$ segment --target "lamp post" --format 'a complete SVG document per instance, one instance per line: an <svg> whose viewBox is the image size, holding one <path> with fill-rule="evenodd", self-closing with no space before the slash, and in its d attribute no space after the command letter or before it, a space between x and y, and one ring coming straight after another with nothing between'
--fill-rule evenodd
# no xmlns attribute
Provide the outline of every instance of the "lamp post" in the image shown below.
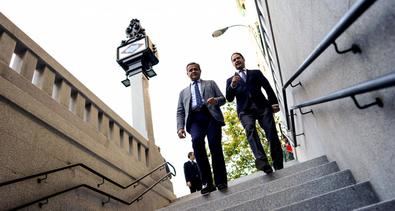
<svg viewBox="0 0 395 211"><path fill-rule="evenodd" d="M132 19L129 25L126 29L126 40L122 40L121 44L117 48L116 57L116 61L122 68L125 72L127 78L121 82L126 87L130 87L132 98L132 126L144 137L154 143L154 138L151 113L150 99L148 89L148 80L156 75L156 73L153 69L153 66L159 63L158 51L146 33L144 28L141 27L139 19Z"/></svg>

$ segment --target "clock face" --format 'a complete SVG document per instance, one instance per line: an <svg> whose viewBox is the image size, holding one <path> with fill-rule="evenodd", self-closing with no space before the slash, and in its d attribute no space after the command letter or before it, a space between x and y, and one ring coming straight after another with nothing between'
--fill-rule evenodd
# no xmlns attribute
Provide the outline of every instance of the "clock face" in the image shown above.
<svg viewBox="0 0 395 211"><path fill-rule="evenodd" d="M146 49L146 46L145 39L141 39L134 42L128 44L120 48L119 49L119 59L122 59L127 57L138 53Z"/></svg>

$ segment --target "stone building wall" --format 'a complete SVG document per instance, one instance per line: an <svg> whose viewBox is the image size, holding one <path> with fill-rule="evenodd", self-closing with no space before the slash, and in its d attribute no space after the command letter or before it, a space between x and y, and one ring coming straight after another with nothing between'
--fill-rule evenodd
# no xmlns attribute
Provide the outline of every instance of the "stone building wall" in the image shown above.
<svg viewBox="0 0 395 211"><path fill-rule="evenodd" d="M99 172L109 178L125 186L129 184L163 163L163 158L153 140L147 140L107 106L7 18L0 12L0 173L0 183L6 181L77 163L82 163ZM75 168L48 175L47 179L41 183L37 183L36 178L12 185L0 187L0 209L8 209L52 193L84 183L93 187L102 182L101 178L80 167ZM103 207L100 201L106 201L107 197L95 193L85 188L81 188L51 199L43 208L52 209L66 207L85 207L91 209L122 209L149 210L164 206L175 198L170 181L164 181L159 184L141 200L128 207L112 200ZM142 180L137 187L123 190L107 182L100 186L100 190L110 193L126 201L130 201L161 177L165 175L164 169L156 171L153 175ZM148 137L154 137L151 133Z"/></svg>

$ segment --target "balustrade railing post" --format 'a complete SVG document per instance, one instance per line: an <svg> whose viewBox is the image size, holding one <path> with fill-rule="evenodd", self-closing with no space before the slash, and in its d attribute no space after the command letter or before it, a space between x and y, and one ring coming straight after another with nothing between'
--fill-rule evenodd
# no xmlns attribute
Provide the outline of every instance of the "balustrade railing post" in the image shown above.
<svg viewBox="0 0 395 211"><path fill-rule="evenodd" d="M20 72L20 74L24 77L30 82L32 81L33 75L36 68L38 59L37 58L30 50L25 50L27 51L23 54L22 59L23 60Z"/></svg>
<svg viewBox="0 0 395 211"><path fill-rule="evenodd" d="M16 41L12 38L5 32L2 32L0 36L0 60L4 62L5 64L9 65L15 48L16 46Z"/></svg>

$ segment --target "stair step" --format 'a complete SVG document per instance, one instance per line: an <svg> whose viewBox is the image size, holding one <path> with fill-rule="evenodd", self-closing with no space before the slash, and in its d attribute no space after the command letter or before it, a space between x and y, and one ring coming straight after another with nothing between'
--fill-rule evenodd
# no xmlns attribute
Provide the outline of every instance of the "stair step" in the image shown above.
<svg viewBox="0 0 395 211"><path fill-rule="evenodd" d="M289 210L296 211L303 211L330 210L350 210L368 205L373 203L377 203L378 199L376 195L371 186L370 182L365 182L343 188L318 196L277 209L274 210L279 211L285 211Z"/></svg>
<svg viewBox="0 0 395 211"><path fill-rule="evenodd" d="M266 174L261 171L259 171L253 174L239 178L235 180L229 182L229 186L233 186L235 190L240 185L242 186L239 190L243 190L243 186L249 187L252 187L249 185L255 185L257 181L258 182L262 183L267 182L273 181L273 180L303 171L310 168L314 168L315 167L329 162L326 156L322 156L300 163L296 163L296 164L277 171L275 175L274 174L270 176L264 177L261 176Z"/></svg>
<svg viewBox="0 0 395 211"><path fill-rule="evenodd" d="M388 200L377 203L363 207L357 209L354 211L382 211L395 210L395 199L390 199L392 200Z"/></svg>
<svg viewBox="0 0 395 211"><path fill-rule="evenodd" d="M331 162L326 164L300 172L296 174L281 178L268 183L262 184L260 185L256 184L252 186L247 190L234 193L221 198L216 199L204 204L192 208L189 210L203 210L207 211L212 210L217 210L222 208L231 206L236 205L249 200L259 198L259 196L264 196L273 193L295 186L302 184L307 182L333 173L339 171L339 169L336 162Z"/></svg>
<svg viewBox="0 0 395 211"><path fill-rule="evenodd" d="M308 169L314 168L320 165L328 163L328 160L326 156L321 156L316 158L284 168L284 169L277 171L271 175L266 175L260 171L255 173L229 182L229 186L228 191L224 193L217 191L213 192L208 196L202 197L200 193L196 193L190 194L179 199L172 203L168 206L158 210L164 211L171 210L182 210L186 208L192 207L190 204L194 206L205 203L209 201L223 197L223 196L249 189L256 186L258 184L262 184L270 182L274 180L289 176L296 173L304 171Z"/></svg>
<svg viewBox="0 0 395 211"><path fill-rule="evenodd" d="M255 199L241 203L241 204L232 207L228 207L222 210L258 210L273 209L288 205L293 203L317 196L334 190L345 187L356 183L349 169L331 174L303 184L296 186L274 193Z"/></svg>

